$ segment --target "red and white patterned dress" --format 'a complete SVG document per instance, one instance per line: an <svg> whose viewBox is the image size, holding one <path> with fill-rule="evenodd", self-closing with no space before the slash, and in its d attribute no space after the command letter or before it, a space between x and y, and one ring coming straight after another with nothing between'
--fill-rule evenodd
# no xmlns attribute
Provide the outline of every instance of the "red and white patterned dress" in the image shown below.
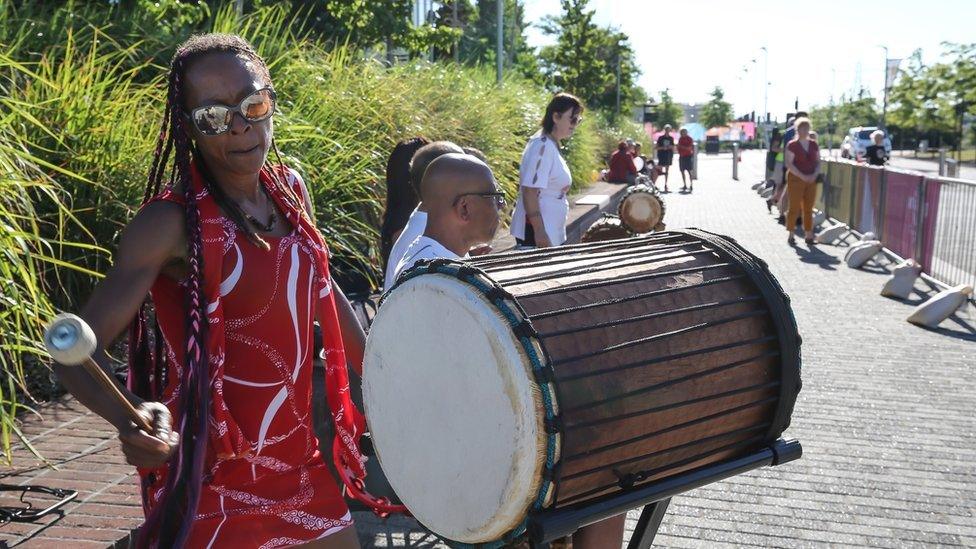
<svg viewBox="0 0 976 549"><path fill-rule="evenodd" d="M227 437L227 423L232 422L245 451L222 454L209 446L200 498L187 547L284 547L328 536L352 524L351 516L333 477L323 461L312 425L312 385L313 321L320 298L332 289L328 277L317 271L314 244L297 229L282 238L263 236L272 249L265 251L252 244L229 219L219 215L207 216L201 207L204 246L223 246L219 296L208 308L208 314L221 307L223 315L209 316L212 328L223 324L224 357L210 357L210 362L222 362L223 374L212 380L211 394L217 396L220 417L211 412L211 437ZM160 275L150 290L165 343L167 380L162 399L176 418L186 321L184 284ZM142 470L147 508L158 503L165 480L166 469ZM289 170L289 182L301 197L301 180ZM158 199L183 203L182 198L166 191ZM323 330L338 330L339 326L325 317Z"/></svg>

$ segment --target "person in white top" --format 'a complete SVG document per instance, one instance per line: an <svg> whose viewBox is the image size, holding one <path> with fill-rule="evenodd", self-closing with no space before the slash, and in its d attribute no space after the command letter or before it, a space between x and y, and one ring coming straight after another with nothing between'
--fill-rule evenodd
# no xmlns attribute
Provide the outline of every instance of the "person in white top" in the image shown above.
<svg viewBox="0 0 976 549"><path fill-rule="evenodd" d="M427 210L427 222L424 234L413 241L396 267L395 277L399 277L422 259L448 258L453 259L466 258L469 250L492 239L497 231L500 218L499 213L505 204L504 194L499 188L489 167L476 157L466 154L449 153L441 156L431 162L424 175L421 187L421 195Z"/></svg>
<svg viewBox="0 0 976 549"><path fill-rule="evenodd" d="M550 101L542 122L542 130L531 137L524 150L520 166L520 191L512 217L511 232L520 246L548 247L560 245L566 241L565 226L569 208L567 195L573 180L568 165L559 151L560 141L571 137L582 118L583 105L578 98L566 93L559 93Z"/></svg>
<svg viewBox="0 0 976 549"><path fill-rule="evenodd" d="M406 224L393 245L387 261L384 279L383 292L388 291L395 279L397 265L404 256L409 246L424 233L427 221L427 212L423 196L420 191L421 181L427 168L432 161L442 155L450 153L463 153L461 147L449 141L437 141L426 145L417 150L410 162L410 182L420 199L418 206L411 214Z"/></svg>

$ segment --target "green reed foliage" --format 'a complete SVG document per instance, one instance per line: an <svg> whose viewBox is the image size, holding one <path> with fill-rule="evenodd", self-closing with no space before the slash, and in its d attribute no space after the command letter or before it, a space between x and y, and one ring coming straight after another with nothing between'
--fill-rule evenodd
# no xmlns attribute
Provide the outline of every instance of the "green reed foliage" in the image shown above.
<svg viewBox="0 0 976 549"><path fill-rule="evenodd" d="M549 94L512 75L497 87L492 67L470 68L417 61L391 67L360 52L315 42L302 32L302 20L289 20L287 6L267 7L238 20L230 6L208 12L204 5L163 2L158 11L127 13L89 3L68 3L56 9L41 3L25 3L17 10L0 0L0 255L0 447L8 457L11 437L17 435L15 417L31 400L31 382L25 366L44 358L39 331L55 310L78 310L94 284L108 268L120 232L139 206L164 104L166 71L174 48L193 30L235 32L247 37L268 61L280 101L280 112L274 119L276 140L287 162L304 174L314 201L317 219L334 252L375 280L378 275L378 228L385 195L384 172L387 155L399 139L420 135L476 147L485 152L498 180L512 199L517 191L518 165L526 139L537 130ZM601 156L607 130L597 127L598 116L589 116L565 149L576 187L589 182Z"/></svg>

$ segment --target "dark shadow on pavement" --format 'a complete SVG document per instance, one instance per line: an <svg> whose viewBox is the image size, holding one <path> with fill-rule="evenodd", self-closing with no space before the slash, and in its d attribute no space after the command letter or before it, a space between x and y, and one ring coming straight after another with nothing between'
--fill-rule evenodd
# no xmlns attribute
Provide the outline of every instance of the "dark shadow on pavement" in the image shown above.
<svg viewBox="0 0 976 549"><path fill-rule="evenodd" d="M804 248L799 243L793 248L801 262L817 265L823 269L828 270L836 270L835 265L839 264L840 260L834 256L826 253L815 247L811 249Z"/></svg>
<svg viewBox="0 0 976 549"><path fill-rule="evenodd" d="M860 267L859 270L870 273L874 274L883 275L890 275L890 270L883 265L878 263L874 260L871 260Z"/></svg>
<svg viewBox="0 0 976 549"><path fill-rule="evenodd" d="M942 323L944 324L948 323L956 325L952 327L943 327L941 326L933 328L919 327L927 331L954 338L963 340L976 342L976 326L971 322L964 320L955 314Z"/></svg>

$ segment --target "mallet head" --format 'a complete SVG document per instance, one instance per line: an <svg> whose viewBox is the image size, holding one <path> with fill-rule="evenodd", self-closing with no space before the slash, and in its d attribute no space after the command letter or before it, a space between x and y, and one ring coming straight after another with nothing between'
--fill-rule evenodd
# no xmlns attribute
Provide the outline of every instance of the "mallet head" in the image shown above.
<svg viewBox="0 0 976 549"><path fill-rule="evenodd" d="M51 356L56 362L70 366L82 364L94 354L97 344L96 335L84 320L73 314L65 313L57 315L45 331L44 338L45 347Z"/></svg>

